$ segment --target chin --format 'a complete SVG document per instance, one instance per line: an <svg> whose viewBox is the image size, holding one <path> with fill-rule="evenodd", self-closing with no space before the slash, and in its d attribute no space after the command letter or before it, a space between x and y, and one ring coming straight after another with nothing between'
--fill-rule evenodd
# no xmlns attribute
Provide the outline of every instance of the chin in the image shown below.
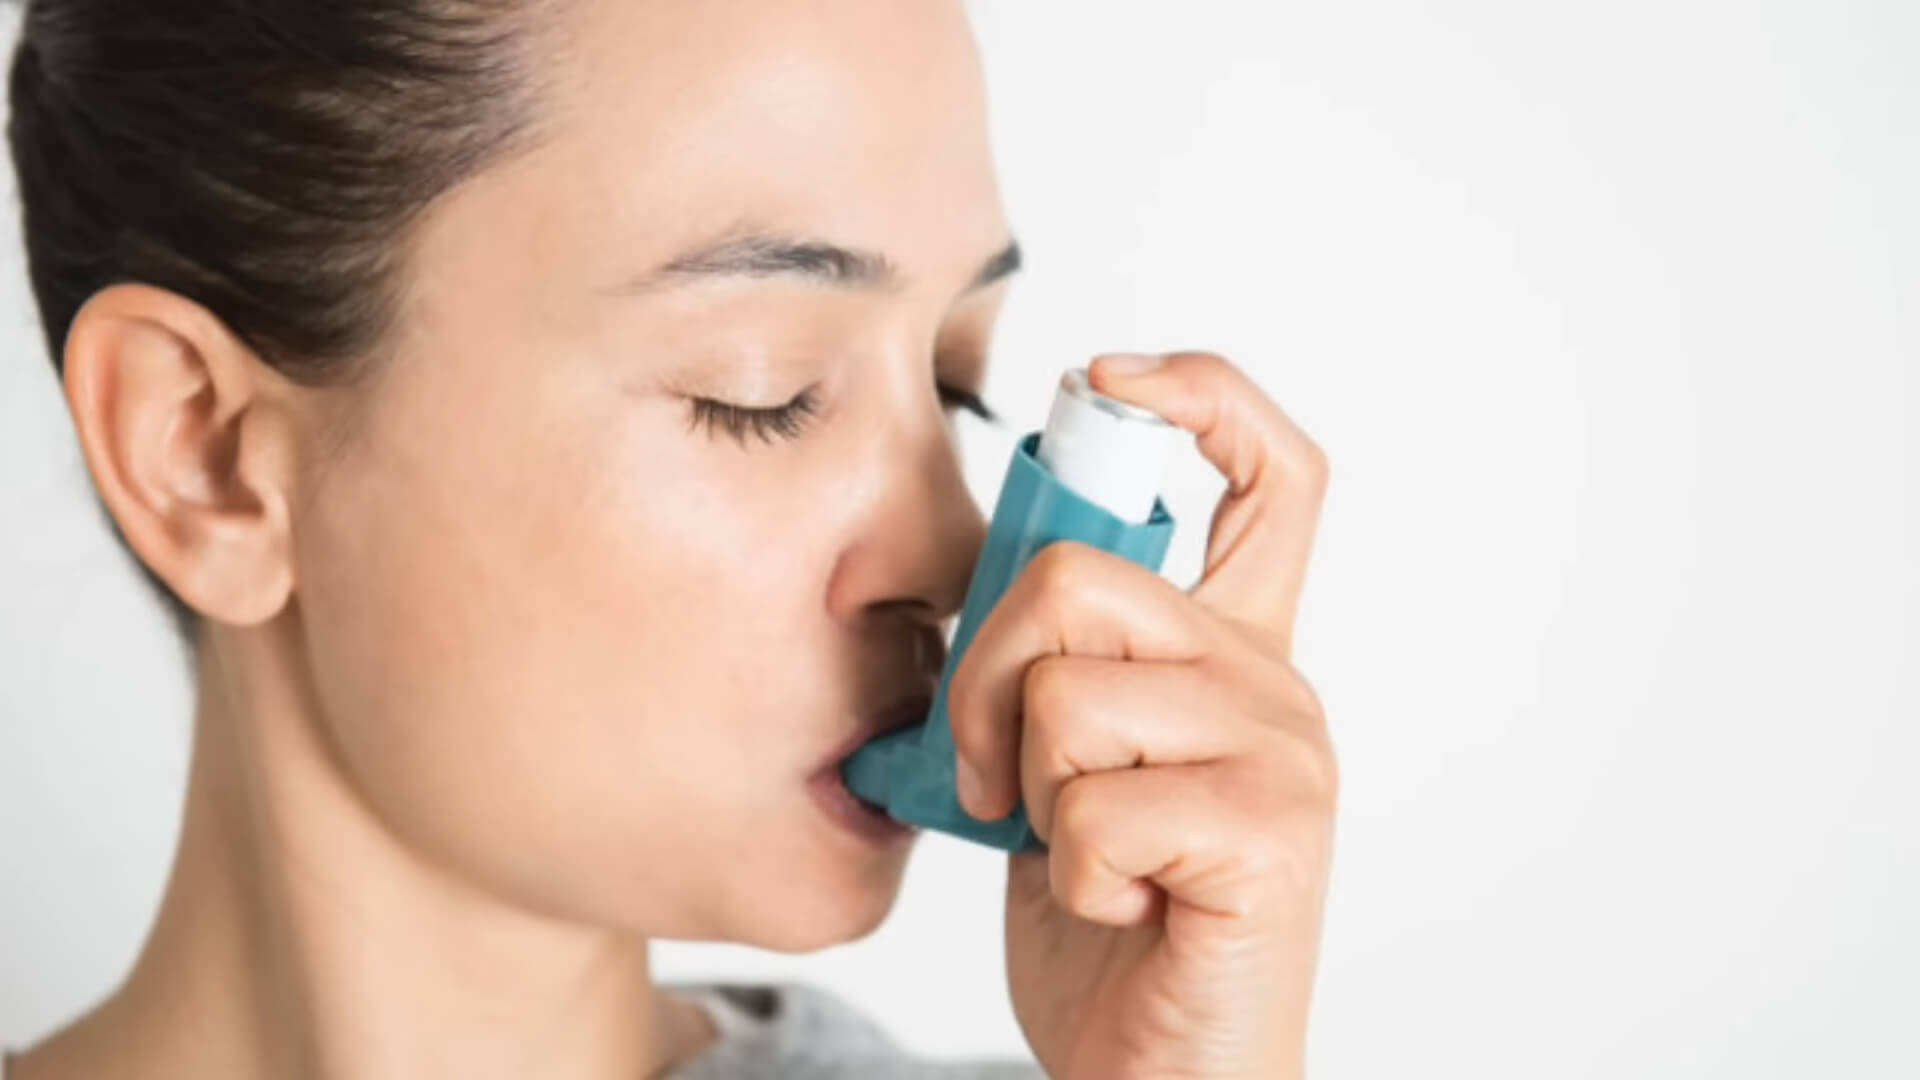
<svg viewBox="0 0 1920 1080"><path fill-rule="evenodd" d="M803 889L782 886L775 881L760 885L759 900L750 932L734 938L738 943L783 953L808 953L862 939L881 927L897 900L904 863L894 867L892 872L858 884L840 882Z"/></svg>

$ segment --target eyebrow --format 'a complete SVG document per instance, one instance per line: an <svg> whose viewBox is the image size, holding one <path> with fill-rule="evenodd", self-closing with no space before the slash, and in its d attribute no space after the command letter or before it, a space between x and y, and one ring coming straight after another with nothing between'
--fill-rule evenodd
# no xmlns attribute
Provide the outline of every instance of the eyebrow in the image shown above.
<svg viewBox="0 0 1920 1080"><path fill-rule="evenodd" d="M897 265L883 253L846 247L826 241L755 230L703 244L673 258L618 290L624 294L654 291L698 280L735 277L762 278L787 277L842 288L885 292L899 288L905 278ZM1022 266L1023 256L1017 240L1012 240L982 264L965 290L966 294L981 290L1013 274Z"/></svg>

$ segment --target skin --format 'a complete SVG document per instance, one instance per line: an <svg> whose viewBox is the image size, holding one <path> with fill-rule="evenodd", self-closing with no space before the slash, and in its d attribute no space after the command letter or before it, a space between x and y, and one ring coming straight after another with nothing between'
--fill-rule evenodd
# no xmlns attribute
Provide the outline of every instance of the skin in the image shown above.
<svg viewBox="0 0 1920 1080"><path fill-rule="evenodd" d="M822 812L807 783L898 697L931 685L986 526L966 489L937 384L978 388L1006 280L976 285L1012 237L994 178L978 59L959 3L846 0L723 5L580 0L550 27L540 142L446 194L408 237L403 317L371 379L327 390L292 385L191 300L135 283L104 289L79 314L67 344L65 392L91 475L131 546L204 620L199 643L194 756L181 844L163 906L133 971L112 997L14 1063L19 1077L631 1077L655 1074L699 1052L714 1035L694 1009L651 983L646 941L671 936L806 951L868 934L891 908L911 844L860 838ZM1132 377L1102 357L1095 384L1186 426L1231 483L1212 524L1205 578L1191 593L1094 549L1060 544L1036 560L979 631L949 694L974 812L999 817L1022 793L1051 851L1010 859L1006 920L1012 998L1025 1034L1053 1077L1288 1076L1299 1073L1330 847L1335 775L1320 705L1290 662L1292 625L1327 475L1325 457L1257 387L1220 356L1187 352ZM678 257L752 228L885 254L898 280L834 283L800 274L658 274ZM819 406L792 440L692 426L694 397L773 407L812 387Z"/></svg>

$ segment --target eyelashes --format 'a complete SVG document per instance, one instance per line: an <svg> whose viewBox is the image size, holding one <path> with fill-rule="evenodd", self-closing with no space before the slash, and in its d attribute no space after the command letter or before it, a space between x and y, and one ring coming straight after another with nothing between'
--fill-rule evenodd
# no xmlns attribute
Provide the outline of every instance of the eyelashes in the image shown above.
<svg viewBox="0 0 1920 1080"><path fill-rule="evenodd" d="M709 398L691 398L689 430L705 427L709 436L721 431L744 446L752 437L770 445L778 439L789 440L798 438L819 410L817 386L810 386L784 405L764 408L742 406ZM938 388L944 408L964 410L990 423L1000 423L1000 417L976 393L941 382Z"/></svg>
<svg viewBox="0 0 1920 1080"><path fill-rule="evenodd" d="M743 446L751 435L771 444L777 438L794 439L803 431L807 422L818 410L817 389L810 386L785 405L768 408L745 407L708 398L693 398L689 429L705 425L709 437L720 428Z"/></svg>
<svg viewBox="0 0 1920 1080"><path fill-rule="evenodd" d="M986 404L978 395L960 388L942 383L938 387L944 405L949 409L960 408L987 422L997 424L1001 422L999 415Z"/></svg>

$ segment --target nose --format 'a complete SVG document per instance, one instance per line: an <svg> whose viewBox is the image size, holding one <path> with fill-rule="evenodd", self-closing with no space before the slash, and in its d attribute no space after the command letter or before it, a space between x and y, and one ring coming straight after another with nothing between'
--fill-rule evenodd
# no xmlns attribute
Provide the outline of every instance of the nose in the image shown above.
<svg viewBox="0 0 1920 1080"><path fill-rule="evenodd" d="M967 485L952 431L942 415L938 399L930 393L928 402L915 404L913 419L900 419L875 446L876 453L885 455L880 494L836 570L829 601L837 616L893 623L894 631L904 619L920 653L919 660L937 675L944 659L943 626L959 614L988 526Z"/></svg>

